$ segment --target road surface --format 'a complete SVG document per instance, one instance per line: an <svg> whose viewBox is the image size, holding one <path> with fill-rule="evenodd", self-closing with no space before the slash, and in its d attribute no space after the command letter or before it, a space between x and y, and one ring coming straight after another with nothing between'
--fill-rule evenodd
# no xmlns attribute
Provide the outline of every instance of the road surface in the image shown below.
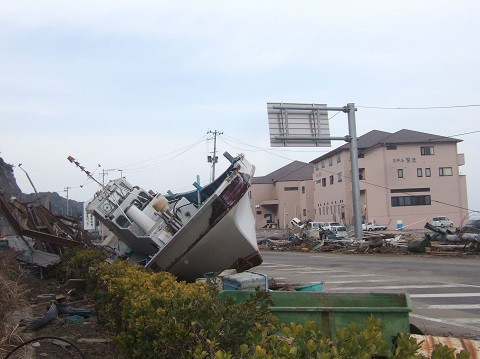
<svg viewBox="0 0 480 359"><path fill-rule="evenodd" d="M274 278L279 282L288 282L309 284L325 281L325 292L409 292L413 305L413 311L410 315L410 321L427 334L442 336L448 335L473 339L480 339L480 258L473 256L469 258L435 257L428 255L371 255L261 251L264 263L254 269Z"/></svg>

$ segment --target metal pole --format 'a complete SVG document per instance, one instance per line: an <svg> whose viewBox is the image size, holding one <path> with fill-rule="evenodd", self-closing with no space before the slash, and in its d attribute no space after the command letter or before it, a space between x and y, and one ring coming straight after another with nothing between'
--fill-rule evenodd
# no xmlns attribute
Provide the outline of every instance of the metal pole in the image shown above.
<svg viewBox="0 0 480 359"><path fill-rule="evenodd" d="M354 103L347 103L348 118L348 122L350 141L351 172L352 186L352 194L354 218L355 237L359 240L363 240L362 223L362 215L360 201L360 186L359 179L358 156L358 141L356 131L355 111L356 111Z"/></svg>
<svg viewBox="0 0 480 359"><path fill-rule="evenodd" d="M27 178L29 181L35 192L35 194L39 195L38 194L38 193L29 175L21 166L23 164L19 164L18 167L26 174Z"/></svg>
<svg viewBox="0 0 480 359"><path fill-rule="evenodd" d="M212 183L215 179L215 167L217 162L217 158L216 154L217 150L216 148L216 144L217 134L218 136L224 133L216 130L214 131L209 130L207 133L208 134L210 133L214 135L214 147L212 161L212 168L211 181Z"/></svg>
<svg viewBox="0 0 480 359"><path fill-rule="evenodd" d="M66 201L67 199L66 208L66 214L68 217L69 213L69 189L72 187L67 187L63 190L66 192Z"/></svg>
<svg viewBox="0 0 480 359"><path fill-rule="evenodd" d="M213 182L215 179L215 173L216 155L216 146L217 130L215 130L214 133L214 144L213 157L212 174L211 182Z"/></svg>

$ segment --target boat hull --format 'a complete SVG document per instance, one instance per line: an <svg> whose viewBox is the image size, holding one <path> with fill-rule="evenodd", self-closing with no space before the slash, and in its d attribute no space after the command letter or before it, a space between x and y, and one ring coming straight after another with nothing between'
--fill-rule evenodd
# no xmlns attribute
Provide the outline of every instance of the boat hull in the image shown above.
<svg viewBox="0 0 480 359"><path fill-rule="evenodd" d="M255 227L255 220L249 204L248 196L243 193L231 208L226 208L225 212L212 222L211 218L215 216L217 202L222 201L221 197L211 198L212 203L206 203L202 209L172 240L169 244L154 256L147 266L155 270L163 270L168 271L177 276L180 280L193 281L205 273L222 271L227 268L234 269L241 271L260 265L262 260L257 247Z"/></svg>

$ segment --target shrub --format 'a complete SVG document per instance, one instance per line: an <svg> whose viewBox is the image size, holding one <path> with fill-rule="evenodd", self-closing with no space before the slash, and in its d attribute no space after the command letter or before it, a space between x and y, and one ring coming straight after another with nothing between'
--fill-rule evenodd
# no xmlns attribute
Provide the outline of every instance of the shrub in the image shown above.
<svg viewBox="0 0 480 359"><path fill-rule="evenodd" d="M105 260L105 255L100 250L93 248L86 248L74 247L62 254L59 267L57 272L60 279L65 280L65 279L76 278L91 279L89 269L98 266L99 263Z"/></svg>
<svg viewBox="0 0 480 359"><path fill-rule="evenodd" d="M99 316L108 327L118 333L117 342L120 348L128 357L155 358L163 357L168 358L193 356L195 351L211 353L219 348L226 348L235 354L240 353L239 345L244 343L250 346L257 342L266 328L275 329L271 324L276 319L269 313L266 294L259 292L250 300L244 303L235 303L231 300L221 304L216 291L203 283L188 284L184 282L177 282L174 276L165 272L149 273L143 267L125 262L117 261L112 264L103 263L98 268L95 286L95 297Z"/></svg>

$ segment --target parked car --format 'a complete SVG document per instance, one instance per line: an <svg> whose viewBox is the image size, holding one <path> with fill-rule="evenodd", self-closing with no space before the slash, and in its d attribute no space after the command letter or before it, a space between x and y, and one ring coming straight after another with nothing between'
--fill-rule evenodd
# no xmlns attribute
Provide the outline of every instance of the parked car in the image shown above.
<svg viewBox="0 0 480 359"><path fill-rule="evenodd" d="M326 230L332 230L332 227L337 226L341 226L341 224L337 222L326 222L324 223L326 224L321 226Z"/></svg>
<svg viewBox="0 0 480 359"><path fill-rule="evenodd" d="M432 225L436 227L453 227L453 222L451 221L446 217L434 217L431 222Z"/></svg>
<svg viewBox="0 0 480 359"><path fill-rule="evenodd" d="M338 238L347 238L348 236L348 232L346 227L344 226L332 226L331 230L335 235Z"/></svg>
<svg viewBox="0 0 480 359"><path fill-rule="evenodd" d="M378 225L375 220L372 220L367 223L363 222L362 223L362 230L367 231L385 230L387 229L387 225Z"/></svg>
<svg viewBox="0 0 480 359"><path fill-rule="evenodd" d="M326 222L315 222L311 221L313 222L309 222L308 227L308 232L310 236L316 239L320 238L319 237L319 229L329 224Z"/></svg>

